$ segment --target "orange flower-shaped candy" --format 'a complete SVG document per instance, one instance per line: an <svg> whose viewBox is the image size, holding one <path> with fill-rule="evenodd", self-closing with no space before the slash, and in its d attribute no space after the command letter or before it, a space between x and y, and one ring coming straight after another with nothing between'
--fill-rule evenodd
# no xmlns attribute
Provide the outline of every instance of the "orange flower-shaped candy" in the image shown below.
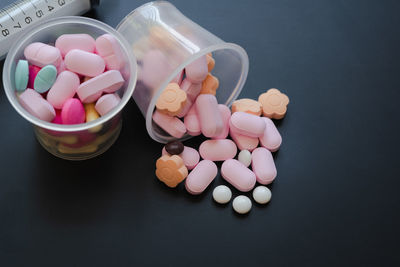
<svg viewBox="0 0 400 267"><path fill-rule="evenodd" d="M240 111L244 112L258 116L260 116L262 112L262 106L259 102L252 99L244 98L243 99L237 100L233 102L231 109L232 109L232 113Z"/></svg>
<svg viewBox="0 0 400 267"><path fill-rule="evenodd" d="M269 89L266 93L261 94L258 99L262 106L263 114L266 118L267 117L275 119L282 119L285 115L287 110L287 106L289 103L289 99L285 94L281 93L278 89L272 88L273 89Z"/></svg>
<svg viewBox="0 0 400 267"><path fill-rule="evenodd" d="M183 108L186 102L187 98L186 92L180 88L178 84L176 83L169 83L160 96L157 101L156 106L157 110L161 112L171 116L175 116L179 114Z"/></svg>
<svg viewBox="0 0 400 267"><path fill-rule="evenodd" d="M213 69L215 65L215 61L214 58L213 58L211 53L210 53L206 55L208 70L208 72L211 72Z"/></svg>
<svg viewBox="0 0 400 267"><path fill-rule="evenodd" d="M157 160L156 165L156 175L159 180L163 182L169 187L175 187L186 178L188 174L188 170L184 164L183 159L177 155L168 156L170 155L165 155Z"/></svg>
<svg viewBox="0 0 400 267"><path fill-rule="evenodd" d="M216 95L216 90L217 90L219 86L219 82L218 78L217 78L210 73L209 72L207 76L205 79L202 84L202 88L200 92L200 94L209 94Z"/></svg>

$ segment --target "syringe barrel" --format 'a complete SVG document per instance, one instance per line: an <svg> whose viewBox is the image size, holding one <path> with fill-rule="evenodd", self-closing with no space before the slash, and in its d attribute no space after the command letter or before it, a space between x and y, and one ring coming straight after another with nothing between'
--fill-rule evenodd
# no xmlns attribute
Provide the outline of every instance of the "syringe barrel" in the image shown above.
<svg viewBox="0 0 400 267"><path fill-rule="evenodd" d="M92 6L96 5L100 2L97 0L20 0L0 10L0 60L4 58L10 48L15 42L15 40L25 32L29 31L30 28L34 26L39 22L52 18L64 16L80 15L90 10Z"/></svg>

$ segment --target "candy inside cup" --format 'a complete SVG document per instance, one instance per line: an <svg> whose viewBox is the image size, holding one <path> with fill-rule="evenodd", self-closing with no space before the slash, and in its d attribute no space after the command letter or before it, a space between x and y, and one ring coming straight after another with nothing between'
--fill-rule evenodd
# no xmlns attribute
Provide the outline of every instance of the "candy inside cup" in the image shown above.
<svg viewBox="0 0 400 267"><path fill-rule="evenodd" d="M61 158L72 160L81 160L91 158L105 152L114 142L118 138L121 127L121 111L132 95L136 84L137 72L136 60L129 45L123 37L119 33L109 26L101 22L92 19L80 17L64 17L50 20L39 25L16 41L16 44L10 49L5 62L3 72L3 81L6 94L10 102L20 115L33 124L36 137L43 147L51 153ZM121 100L117 107L98 119L87 123L68 125L64 125L43 121L33 116L22 107L18 100L18 96L15 90L15 84L14 75L16 65L19 59L24 59L24 51L25 47L34 42L41 42L51 44L62 34L71 34L74 33L86 33L95 38L106 33L113 35L119 42L125 61L124 68L120 70L125 82L118 92Z"/></svg>

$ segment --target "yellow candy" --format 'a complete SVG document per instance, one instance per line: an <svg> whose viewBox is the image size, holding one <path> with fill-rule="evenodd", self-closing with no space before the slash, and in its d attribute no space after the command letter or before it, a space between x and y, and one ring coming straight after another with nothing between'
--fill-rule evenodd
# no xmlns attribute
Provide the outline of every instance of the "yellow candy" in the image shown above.
<svg viewBox="0 0 400 267"><path fill-rule="evenodd" d="M100 116L96 110L95 107L95 103L88 103L84 105L86 117L86 122L89 122L98 119ZM99 125L89 129L88 131L92 133L95 133L101 130L102 126L101 124Z"/></svg>

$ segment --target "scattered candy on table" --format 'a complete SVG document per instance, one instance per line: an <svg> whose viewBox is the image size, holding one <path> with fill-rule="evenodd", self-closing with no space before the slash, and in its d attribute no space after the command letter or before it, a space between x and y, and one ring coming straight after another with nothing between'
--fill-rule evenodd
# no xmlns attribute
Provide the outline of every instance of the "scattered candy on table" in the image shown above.
<svg viewBox="0 0 400 267"><path fill-rule="evenodd" d="M201 194L212 184L218 174L218 167L214 162L222 162L220 170L221 176L226 182L240 192L252 192L253 200L261 205L269 202L271 198L271 191L265 186L273 182L277 176L277 172L272 153L280 149L282 138L274 123L271 119L281 119L285 116L289 100L287 96L276 89L271 89L259 96L258 101L249 98L239 99L233 102L231 109L223 104L218 104L216 94L219 84L218 78L210 74L216 63L211 54L201 57L191 63L172 80L161 94L153 114L153 121L162 129L173 137L179 139L186 135L197 136L201 134L209 139L202 142L199 147L199 153L193 148L185 146L178 140L167 143L163 149L162 156L157 162L157 177L171 187L175 187L186 178L185 185L186 190L193 195ZM211 194L215 202L222 204L228 203L232 197L232 192L227 185L217 185ZM251 210L252 204L248 196L240 195L233 198L232 207L238 214L246 214ZM186 177L186 172L177 172L178 167L170 167L168 172L160 173L160 164L173 156L181 159L189 172ZM263 185L255 187L257 183Z"/></svg>
<svg viewBox="0 0 400 267"><path fill-rule="evenodd" d="M19 99L22 106L32 115L42 120L59 124L78 124L92 121L105 115L118 105L121 100L117 92L125 82L119 70L124 66L121 48L117 40L110 34L101 35L96 40L89 34L64 34L55 39L55 46L39 42L29 44L24 51L25 59L18 60L15 72L15 87L17 92L21 92ZM80 78L84 75L82 84ZM90 104L84 108L83 104ZM96 129L101 130L101 126Z"/></svg>

